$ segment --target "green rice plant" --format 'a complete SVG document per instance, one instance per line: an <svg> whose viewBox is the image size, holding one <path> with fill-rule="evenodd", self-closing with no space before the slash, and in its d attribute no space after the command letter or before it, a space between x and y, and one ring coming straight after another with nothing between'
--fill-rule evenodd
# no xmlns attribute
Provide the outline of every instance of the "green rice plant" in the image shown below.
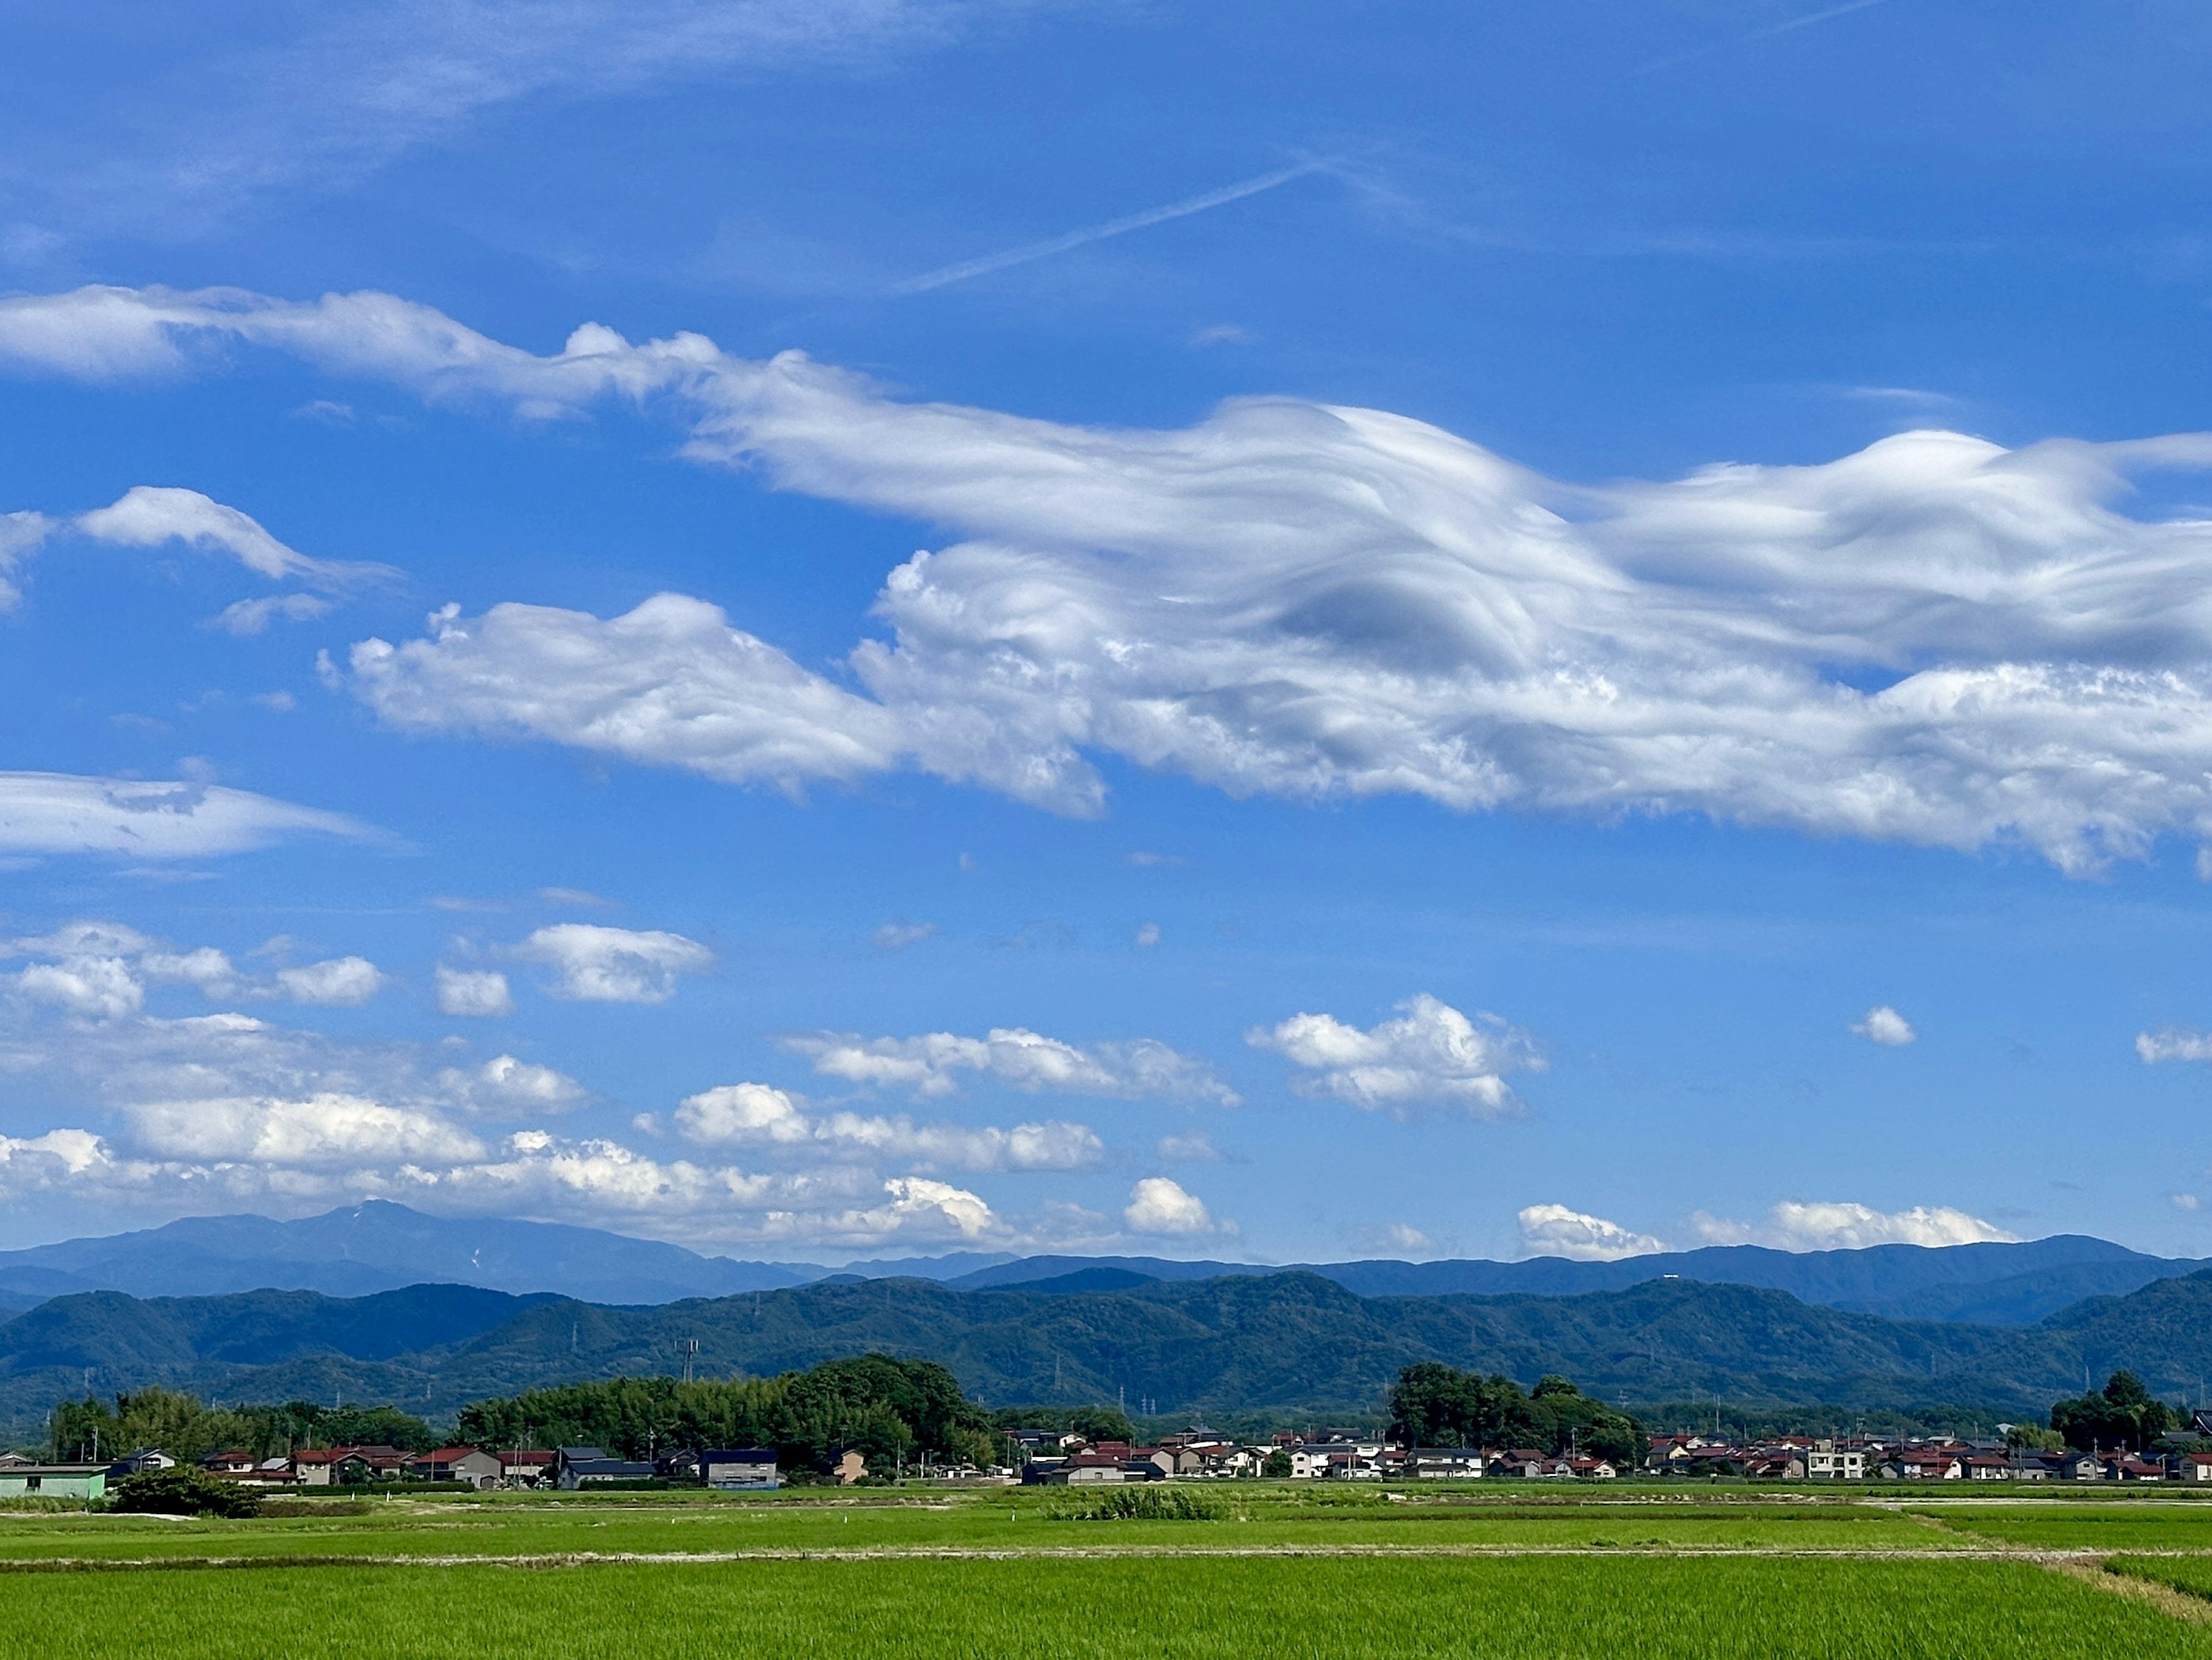
<svg viewBox="0 0 2212 1660"><path fill-rule="evenodd" d="M1047 1511L1048 1519L1058 1521L1211 1521L1224 1518L1227 1508L1213 1499L1188 1487L1140 1486L1105 1487L1079 1496L1070 1494Z"/></svg>
<svg viewBox="0 0 2212 1660"><path fill-rule="evenodd" d="M1988 1561L1825 1561L1791 1558L1674 1560L1605 1556L1546 1560L1302 1559L767 1561L717 1565L617 1564L532 1573L485 1567L275 1568L256 1572L0 1575L0 1608L11 1660L244 1660L302 1652L325 1660L1237 1660L1281 1652L1290 1660L2212 1660L2212 1630L2032 1565Z"/></svg>

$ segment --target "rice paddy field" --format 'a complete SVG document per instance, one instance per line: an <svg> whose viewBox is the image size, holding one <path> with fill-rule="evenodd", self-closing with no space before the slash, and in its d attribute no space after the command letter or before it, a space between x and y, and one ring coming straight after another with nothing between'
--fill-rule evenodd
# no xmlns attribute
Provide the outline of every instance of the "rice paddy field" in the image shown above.
<svg viewBox="0 0 2212 1660"><path fill-rule="evenodd" d="M1277 1657L1746 1657L2203 1656L2212 1660L2212 1503L2118 1495L2096 1502L1750 1493L1332 1493L1283 1483L1206 1491L1206 1515L1180 1519L1084 1518L1081 1500L1034 1491L459 1498L296 1504L298 1513L241 1521L193 1521L0 1509L0 1620L11 1657L400 1657L830 1656L905 1660Z"/></svg>

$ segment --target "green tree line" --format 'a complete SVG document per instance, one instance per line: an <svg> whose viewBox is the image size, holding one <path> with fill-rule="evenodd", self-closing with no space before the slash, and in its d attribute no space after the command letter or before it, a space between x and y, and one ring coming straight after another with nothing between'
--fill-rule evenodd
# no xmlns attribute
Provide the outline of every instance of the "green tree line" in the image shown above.
<svg viewBox="0 0 2212 1660"><path fill-rule="evenodd" d="M787 1470L823 1466L842 1448L859 1450L873 1474L917 1462L925 1452L936 1460L994 1462L996 1433L990 1417L963 1395L953 1375L939 1364L874 1353L769 1378L686 1382L665 1377L624 1378L540 1389L471 1403L459 1414L460 1440L495 1447L592 1444L626 1457L645 1459L678 1450L744 1445L774 1446Z"/></svg>
<svg viewBox="0 0 2212 1660"><path fill-rule="evenodd" d="M58 1404L51 1416L49 1434L54 1457L64 1461L117 1458L140 1448L158 1448L184 1461L238 1448L261 1458L285 1455L300 1448L386 1444L407 1450L425 1450L436 1444L426 1422L389 1406L332 1408L298 1401L278 1406L240 1406L227 1408L205 1404L193 1395L151 1387L104 1401L90 1396Z"/></svg>
<svg viewBox="0 0 2212 1660"><path fill-rule="evenodd" d="M1469 1445L1498 1449L1525 1448L1559 1454L1573 1449L1615 1462L1633 1463L1641 1458L1646 1444L1644 1431L1633 1418L1582 1394L1571 1381L1557 1374L1543 1377L1530 1392L1504 1375L1464 1371L1435 1361L1405 1367L1390 1390L1389 1437L1410 1447Z"/></svg>

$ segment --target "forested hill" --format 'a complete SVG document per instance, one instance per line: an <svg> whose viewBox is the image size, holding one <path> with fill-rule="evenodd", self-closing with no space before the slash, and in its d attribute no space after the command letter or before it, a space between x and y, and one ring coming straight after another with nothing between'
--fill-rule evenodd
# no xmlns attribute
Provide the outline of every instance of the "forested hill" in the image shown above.
<svg viewBox="0 0 2212 1660"><path fill-rule="evenodd" d="M1750 1410L1814 1404L1862 1409L1956 1405L2038 1417L2053 1398L2078 1390L2083 1370L2133 1369L2168 1396L2190 1395L2212 1370L2212 1272L2080 1304L2030 1328L1898 1321L1811 1305L1778 1291L1668 1280L1576 1297L1364 1297L1307 1273L1143 1283L1115 1289L960 1291L915 1280L832 1283L638 1309L432 1286L353 1300L298 1292L139 1301L112 1292L58 1298L0 1327L0 1419L15 1438L33 1436L53 1402L92 1386L104 1394L157 1382L221 1400L392 1402L439 1417L474 1399L562 1381L680 1370L690 1339L703 1375L769 1374L874 1350L942 1361L987 1404L1156 1399L1163 1411L1370 1410L1400 1367L1419 1359L1506 1373L1525 1381L1560 1371L1612 1402L1711 1400Z"/></svg>

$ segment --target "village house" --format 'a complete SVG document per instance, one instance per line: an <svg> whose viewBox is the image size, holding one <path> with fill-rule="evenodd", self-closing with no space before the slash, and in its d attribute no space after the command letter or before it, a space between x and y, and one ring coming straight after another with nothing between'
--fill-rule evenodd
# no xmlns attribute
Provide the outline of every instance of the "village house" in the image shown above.
<svg viewBox="0 0 2212 1660"><path fill-rule="evenodd" d="M1866 1456L1864 1449L1847 1446L1833 1440L1816 1440L1804 1454L1806 1479L1820 1481L1863 1481L1866 1469Z"/></svg>
<svg viewBox="0 0 2212 1660"><path fill-rule="evenodd" d="M501 1450L495 1455L501 1465L501 1479L505 1485L516 1487L533 1487L545 1486L553 1481L557 1468L558 1455L550 1450Z"/></svg>
<svg viewBox="0 0 2212 1660"><path fill-rule="evenodd" d="M657 1472L653 1463L618 1459L594 1446L575 1446L559 1448L556 1470L556 1486L564 1491L574 1491L586 1487L647 1481L655 1478Z"/></svg>
<svg viewBox="0 0 2212 1660"><path fill-rule="evenodd" d="M1478 1479L1485 1475L1486 1458L1480 1449L1468 1447L1416 1447L1407 1450L1404 1468L1406 1475L1413 1480L1458 1480Z"/></svg>
<svg viewBox="0 0 2212 1660"><path fill-rule="evenodd" d="M404 1475L414 1480L461 1482L481 1490L497 1485L503 1473L500 1457L471 1445L443 1447L408 1459L403 1467Z"/></svg>

